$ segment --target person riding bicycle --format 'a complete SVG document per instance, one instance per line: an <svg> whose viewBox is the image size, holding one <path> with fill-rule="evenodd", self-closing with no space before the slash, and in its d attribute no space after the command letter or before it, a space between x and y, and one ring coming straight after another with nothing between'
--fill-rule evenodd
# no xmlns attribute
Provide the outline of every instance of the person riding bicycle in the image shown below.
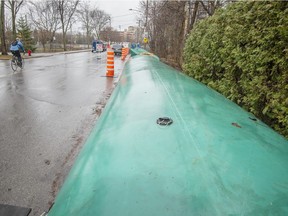
<svg viewBox="0 0 288 216"><path fill-rule="evenodd" d="M23 45L19 38L15 38L17 39L11 43L10 47L10 51L11 51L13 55L17 57L20 63L19 67L20 66L21 68L22 64L22 58L20 52L21 49L25 54L25 50Z"/></svg>

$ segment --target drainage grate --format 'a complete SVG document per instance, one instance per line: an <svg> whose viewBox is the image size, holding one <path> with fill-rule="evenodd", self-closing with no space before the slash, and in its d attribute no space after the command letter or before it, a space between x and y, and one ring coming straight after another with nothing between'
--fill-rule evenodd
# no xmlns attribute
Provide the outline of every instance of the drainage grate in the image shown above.
<svg viewBox="0 0 288 216"><path fill-rule="evenodd" d="M173 122L174 121L170 118L168 117L161 117L157 119L156 123L162 126L167 126L172 124Z"/></svg>

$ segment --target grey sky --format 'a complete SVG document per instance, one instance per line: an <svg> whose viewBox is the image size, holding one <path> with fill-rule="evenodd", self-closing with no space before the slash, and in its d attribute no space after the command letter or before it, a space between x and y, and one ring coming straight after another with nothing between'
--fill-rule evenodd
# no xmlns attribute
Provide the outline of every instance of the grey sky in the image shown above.
<svg viewBox="0 0 288 216"><path fill-rule="evenodd" d="M99 9L103 10L107 13L111 15L112 19L111 25L114 29L121 30L127 29L128 26L136 26L137 24L137 12L135 11L130 11L129 8L136 9L139 7L139 1L141 0L96 0L95 2Z"/></svg>

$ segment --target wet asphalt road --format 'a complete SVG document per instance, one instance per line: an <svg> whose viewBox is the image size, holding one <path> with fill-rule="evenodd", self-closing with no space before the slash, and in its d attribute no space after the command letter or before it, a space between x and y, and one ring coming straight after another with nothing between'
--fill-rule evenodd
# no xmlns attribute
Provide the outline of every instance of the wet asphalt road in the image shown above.
<svg viewBox="0 0 288 216"><path fill-rule="evenodd" d="M75 158L95 124L115 85L117 78L106 78L106 53L99 54L88 52L62 54L46 57L26 59L24 70L12 73L9 61L0 60L0 177L0 203L32 208L30 215L39 215L43 212L48 210L71 167ZM115 57L115 76L120 74L124 65L120 58Z"/></svg>

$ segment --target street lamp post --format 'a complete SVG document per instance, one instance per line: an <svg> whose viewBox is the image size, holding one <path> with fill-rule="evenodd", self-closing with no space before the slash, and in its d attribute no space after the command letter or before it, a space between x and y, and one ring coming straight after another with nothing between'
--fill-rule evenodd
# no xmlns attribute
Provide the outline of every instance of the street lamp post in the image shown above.
<svg viewBox="0 0 288 216"><path fill-rule="evenodd" d="M144 27L146 28L147 27L148 17L148 0L146 0L145 16L145 22ZM143 14L143 13L144 12L137 9L133 9L131 8L128 10L133 11L139 12Z"/></svg>
<svg viewBox="0 0 288 216"><path fill-rule="evenodd" d="M140 24L141 20L139 18L138 22L138 26L136 32L136 42L139 43L139 39L141 34L139 33L141 33L140 28ZM136 9L129 8L131 9L128 10L132 11L136 11L137 12L142 13L144 12Z"/></svg>
<svg viewBox="0 0 288 216"><path fill-rule="evenodd" d="M107 30L108 34L108 42L110 46L110 41L111 27L111 17L109 17L109 33Z"/></svg>
<svg viewBox="0 0 288 216"><path fill-rule="evenodd" d="M129 10L131 11L135 11L143 13L142 12L142 11L135 9L130 8Z"/></svg>

